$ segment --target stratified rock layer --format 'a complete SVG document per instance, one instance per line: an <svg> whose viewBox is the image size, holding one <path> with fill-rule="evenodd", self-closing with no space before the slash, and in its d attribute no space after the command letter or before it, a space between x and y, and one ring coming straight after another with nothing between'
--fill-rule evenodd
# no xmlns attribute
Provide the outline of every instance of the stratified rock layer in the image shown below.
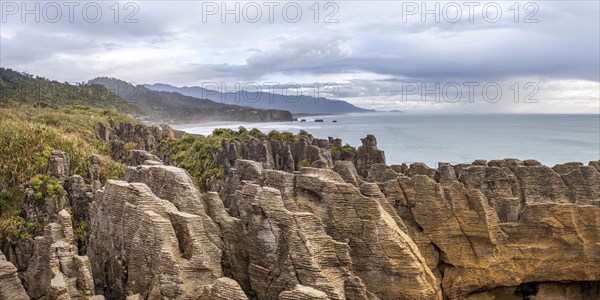
<svg viewBox="0 0 600 300"><path fill-rule="evenodd" d="M119 299L129 295L138 294L145 299L195 299L201 296L205 299L218 299L224 295L240 295L241 287L228 288L232 282L223 283L216 280L224 276L221 264L224 246L219 226L206 214L202 197L186 172L178 168L155 164L128 168L126 177L133 182L109 181L103 190L98 191L91 209L91 226L90 241L88 252L96 278L96 289L110 299ZM245 295L241 297L231 299L245 299Z"/></svg>
<svg viewBox="0 0 600 300"><path fill-rule="evenodd" d="M36 237L34 243L34 251L24 277L25 285L30 298L37 299L46 297L50 299L79 299L94 296L94 287L90 263L87 257L77 255L77 249L73 242L73 230L71 222L71 217L65 209L58 213L59 223L46 224L44 236Z"/></svg>
<svg viewBox="0 0 600 300"><path fill-rule="evenodd" d="M89 210L90 228L88 254L91 264L75 254L70 219L63 211L58 216L61 226L48 224L46 236L35 239L34 256L25 274L25 289L36 297L91 296L91 284L108 299L361 299L595 299L600 297L600 174L596 162L585 165L573 163L548 168L533 160L523 161L512 159L456 165L440 164L436 170L421 164L387 166L373 139L367 138L357 155L364 160L359 171L351 161L325 159L333 169L305 167L293 172L281 171L275 162L235 159L229 169L221 198L217 193L201 193L188 173L181 169L164 165L157 159L141 151L134 153L124 181L110 181L95 194L93 202L71 202L80 219L87 220L84 211ZM70 198L87 199L90 192L78 177L65 178ZM59 269L52 268L48 248L61 250ZM14 272L7 272L4 280L15 280ZM92 269L94 281L81 270Z"/></svg>
<svg viewBox="0 0 600 300"><path fill-rule="evenodd" d="M6 260L4 254L0 253L0 299L4 299L25 300L29 298L19 279L17 274L17 270L14 265Z"/></svg>
<svg viewBox="0 0 600 300"><path fill-rule="evenodd" d="M600 189L597 169L580 165L572 166L570 170L559 168L561 174L534 161L508 160L453 166L441 165L431 177L431 172L419 172L409 177L402 175L377 182L389 201L395 207L407 226L408 233L419 246L430 267L441 279L445 297L460 298L478 291L492 289L502 286L518 286L525 283L544 282L598 281L600 277L600 212L597 193Z"/></svg>

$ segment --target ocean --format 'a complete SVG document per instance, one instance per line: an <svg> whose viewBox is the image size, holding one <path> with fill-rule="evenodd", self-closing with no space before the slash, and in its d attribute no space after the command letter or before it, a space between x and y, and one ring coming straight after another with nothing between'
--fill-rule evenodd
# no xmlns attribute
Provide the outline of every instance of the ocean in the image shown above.
<svg viewBox="0 0 600 300"><path fill-rule="evenodd" d="M535 159L548 166L567 162L578 161L587 164L590 160L600 160L600 114L581 115L499 114L428 114L406 113L358 113L345 115L306 117L306 122L246 123L212 123L177 125L172 127L192 133L208 135L216 128L227 128L236 129L240 126L250 129L257 128L264 132L268 132L272 130L297 132L304 130L319 138L336 137L355 147L362 145L359 139L369 134L375 135L380 149L384 150L388 164L423 162L432 167L436 167L438 162L461 163L481 159L489 160L506 158ZM322 118L324 122L313 122Z"/></svg>

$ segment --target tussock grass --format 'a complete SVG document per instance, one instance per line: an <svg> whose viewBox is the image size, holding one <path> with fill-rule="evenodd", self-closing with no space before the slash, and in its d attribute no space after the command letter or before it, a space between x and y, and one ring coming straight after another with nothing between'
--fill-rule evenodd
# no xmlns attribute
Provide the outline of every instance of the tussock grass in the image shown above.
<svg viewBox="0 0 600 300"><path fill-rule="evenodd" d="M103 181L109 178L118 179L124 177L124 165L109 158L110 148L107 141L103 141L97 136L96 129L99 122L108 123L110 119L133 121L113 110L75 106L58 108L54 107L39 107L14 103L0 107L0 241L13 243L19 239L30 237L28 233L33 225L24 221L20 205L21 200L24 195L24 184L45 182L44 176L46 172L51 151L55 149L65 151L70 156L70 168L71 174L78 174L87 179L91 155L98 154L102 157L100 174ZM53 185L43 184L47 187L58 188Z"/></svg>

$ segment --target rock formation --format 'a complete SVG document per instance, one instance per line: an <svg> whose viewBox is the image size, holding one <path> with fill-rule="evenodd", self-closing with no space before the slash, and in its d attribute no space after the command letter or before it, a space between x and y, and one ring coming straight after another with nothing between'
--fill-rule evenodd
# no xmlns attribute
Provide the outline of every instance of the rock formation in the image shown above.
<svg viewBox="0 0 600 300"><path fill-rule="evenodd" d="M231 140L223 140L221 144L221 151L215 155L218 164L224 167L226 171L234 167L237 159L252 160L260 163L263 168L292 172L308 166L319 168L326 168L331 167L338 161L349 161L360 165L366 171L360 174L366 178L366 173L373 163L386 163L383 151L377 149L377 143L374 137L370 136L363 139L363 146L359 147L360 151L348 146L342 146L342 141L336 138L322 139L315 138L308 134L298 135L297 139L287 140L265 136L260 139L256 137L249 137L249 141Z"/></svg>
<svg viewBox="0 0 600 300"><path fill-rule="evenodd" d="M15 259L17 269L22 270L23 287L14 266L0 256L0 297L24 297L23 286L30 297L54 299L89 298L96 292L108 299L285 299L596 299L600 296L600 162L562 164L549 168L534 160L505 159L454 165L441 162L436 170L419 163L388 166L373 137L366 137L352 160L338 159L341 141L308 139L280 143L256 138L246 142L224 141L219 159L228 169L221 196L215 192L201 193L190 175L183 169L165 165L156 157L144 151L134 151L123 181L110 181L94 193L81 176L62 173L67 155L53 154L52 176L65 185L66 207L73 211L73 218L64 209L54 215L31 212L32 216L48 216L44 236L35 237L27 267L20 267L24 258ZM89 222L87 256L78 256L71 220ZM312 167L298 166L298 158L310 158Z"/></svg>
<svg viewBox="0 0 600 300"><path fill-rule="evenodd" d="M23 287L19 278L18 279L17 270L13 264L7 261L5 255L0 252L0 299L4 299L25 300L29 298Z"/></svg>
<svg viewBox="0 0 600 300"><path fill-rule="evenodd" d="M181 169L155 164L128 168L126 178L132 182L116 181L109 181L103 189L97 192L91 211L91 223L90 244L88 250L95 276L97 290L109 298L119 299L128 295L139 294L145 299L184 299L202 296L208 299L219 299L228 295L242 295L240 285L232 286L231 281L224 280L218 281L223 275L222 263L224 247L220 227L207 215L202 197L186 172Z"/></svg>
<svg viewBox="0 0 600 300"><path fill-rule="evenodd" d="M46 224L44 236L36 237L34 241L34 252L24 277L25 286L30 297L36 299L47 297L49 299L76 299L87 298L94 295L93 282L90 263L87 257L77 255L77 249L73 242L73 230L71 222L71 217L66 210L61 210L58 215L59 223Z"/></svg>
<svg viewBox="0 0 600 300"><path fill-rule="evenodd" d="M364 177L367 177L372 164L379 163L385 163L385 156L383 151L377 148L377 141L375 137L371 135L369 135L361 140L362 144L357 150L356 155L356 167L358 174Z"/></svg>
<svg viewBox="0 0 600 300"><path fill-rule="evenodd" d="M518 286L526 283L541 282L597 281L600 277L600 234L600 209L597 196L592 192L600 190L597 170L591 167L577 166L567 173L559 174L548 168L532 161L504 160L480 164L455 166L455 172L446 165L441 165L436 172L437 182L424 173L409 177L399 175L396 180L378 182L388 201L394 205L407 226L408 232L418 245L432 270L441 276L445 296L449 298L461 298L475 292L501 286ZM577 184L567 185L568 178L577 178ZM454 180L454 173L458 174L458 180Z"/></svg>

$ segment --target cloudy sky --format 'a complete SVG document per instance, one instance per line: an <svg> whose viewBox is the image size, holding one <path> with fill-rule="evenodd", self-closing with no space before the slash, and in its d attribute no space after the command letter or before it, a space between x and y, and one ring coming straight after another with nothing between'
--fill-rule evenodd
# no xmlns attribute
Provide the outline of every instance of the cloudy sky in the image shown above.
<svg viewBox="0 0 600 300"><path fill-rule="evenodd" d="M598 1L574 1L500 2L479 2L471 7L462 2L355 1L307 2L202 2L198 1L76 2L69 7L60 2L27 2L2 0L0 31L0 65L60 81L81 82L100 76L110 76L137 83L166 83L178 86L204 85L218 83L228 90L252 82L262 85L296 83L306 92L314 92L315 86L334 82L336 89L319 90L320 95L346 100L360 106L379 109L399 109L411 111L565 113L600 113L600 9Z"/></svg>

